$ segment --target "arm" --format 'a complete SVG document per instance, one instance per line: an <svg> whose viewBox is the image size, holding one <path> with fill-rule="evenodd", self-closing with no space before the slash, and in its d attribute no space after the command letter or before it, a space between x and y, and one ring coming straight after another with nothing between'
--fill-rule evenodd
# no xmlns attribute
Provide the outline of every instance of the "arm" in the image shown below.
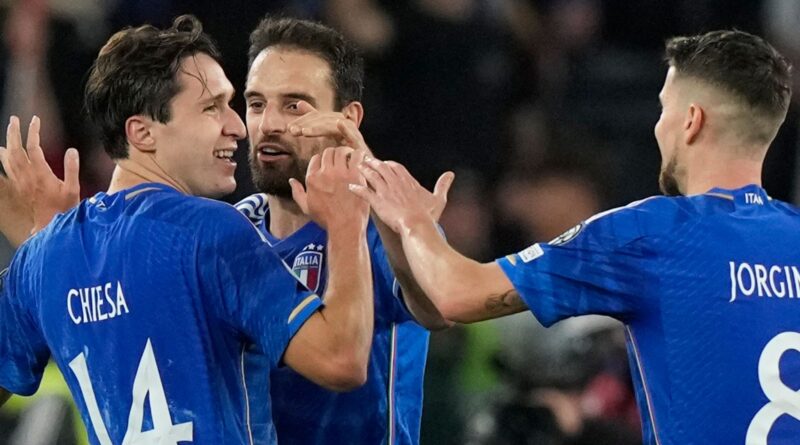
<svg viewBox="0 0 800 445"><path fill-rule="evenodd" d="M370 258L366 240L366 231L369 206L347 191L348 182L358 181L360 176L355 165L364 157L363 152L355 154L348 167L347 156L353 149L340 148L325 150L321 157L315 156L310 163L306 180L307 194L297 180L292 182L293 193L300 206L328 231L329 278L324 298L325 306L307 320L290 342L284 355L284 362L303 376L326 388L339 391L350 390L363 384L367 377L367 366L373 333L373 290Z"/></svg>
<svg viewBox="0 0 800 445"><path fill-rule="evenodd" d="M416 197L414 190L419 185L401 165L371 159L361 165L361 170L370 186L352 185L351 189L371 204L374 211L385 221L390 221L392 230L399 234L404 252L416 281L444 317L448 320L465 323L500 317L525 310L526 306L507 277L496 263L482 264L463 256L450 247L440 235L430 214Z"/></svg>
<svg viewBox="0 0 800 445"><path fill-rule="evenodd" d="M25 148L23 146L19 118L12 117L7 132L7 148L0 148L0 161L7 176L0 179L0 230L16 248L30 236L45 227L56 215L69 209L78 203L80 194L78 177L79 169L77 151L73 148L67 150L64 161L65 167L65 178L63 182L56 177L47 163L39 140L40 124L38 117L34 117L29 126Z"/></svg>
<svg viewBox="0 0 800 445"><path fill-rule="evenodd" d="M414 279L411 269L403 251L401 238L378 216L374 220L386 252L387 258L394 274L402 290L404 301L412 315L421 325L430 330L438 330L450 327L453 323L443 317ZM358 117L348 118L344 113L334 112L318 112L306 102L301 101L298 105L305 114L289 125L289 130L293 135L313 138L324 137L333 137L345 144L371 155L371 152L358 128L361 113L350 110L350 114ZM416 197L429 211L434 219L438 220L446 206L447 194L454 178L453 173L449 172L440 177L432 194L419 185L414 190Z"/></svg>
<svg viewBox="0 0 800 445"><path fill-rule="evenodd" d="M33 225L33 219L30 210L23 197L18 196L9 184L10 180L6 177L0 174L0 231L8 240L11 245L16 248L21 244L30 236ZM4 158L3 157L4 150L0 152L0 159Z"/></svg>
<svg viewBox="0 0 800 445"><path fill-rule="evenodd" d="M379 216L374 219L390 265L402 290L403 299L412 315L421 325L430 330L439 330L451 327L453 322L443 317L426 293L415 280L411 267L404 251L401 237L388 226ZM433 205L432 216L436 221L439 217L446 203L446 195L453 178L452 172L441 177L437 183L433 194L429 193L421 187L420 199L431 199Z"/></svg>

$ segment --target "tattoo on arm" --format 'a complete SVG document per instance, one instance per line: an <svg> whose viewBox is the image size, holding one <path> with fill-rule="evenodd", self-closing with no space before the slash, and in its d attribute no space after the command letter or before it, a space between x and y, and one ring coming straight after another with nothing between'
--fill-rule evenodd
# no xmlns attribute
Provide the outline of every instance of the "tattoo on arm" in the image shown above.
<svg viewBox="0 0 800 445"><path fill-rule="evenodd" d="M493 317L497 317L520 312L526 309L526 305L522 300L516 290L513 289L503 294L497 295L492 295L486 300L485 307Z"/></svg>

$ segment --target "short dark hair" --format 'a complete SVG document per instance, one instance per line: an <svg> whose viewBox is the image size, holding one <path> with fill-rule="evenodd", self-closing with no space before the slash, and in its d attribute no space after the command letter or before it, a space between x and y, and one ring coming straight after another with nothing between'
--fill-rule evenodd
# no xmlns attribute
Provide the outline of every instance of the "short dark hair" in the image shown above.
<svg viewBox="0 0 800 445"><path fill-rule="evenodd" d="M169 103L181 90L178 75L183 59L200 53L207 54L219 63L221 59L220 53L212 39L202 31L202 24L192 15L183 15L176 18L170 28L162 30L150 25L124 29L114 34L101 49L91 69L84 93L84 107L90 119L98 128L103 146L112 159L125 159L129 156L125 127L126 119L140 113L165 124L171 119Z"/></svg>
<svg viewBox="0 0 800 445"><path fill-rule="evenodd" d="M266 16L250 35L249 66L264 49L275 46L280 46L309 52L327 61L331 71L331 81L335 94L334 105L336 109L340 109L349 103L355 101L361 101L364 82L363 60L357 49L336 30L317 22L292 18L279 18Z"/></svg>
<svg viewBox="0 0 800 445"><path fill-rule="evenodd" d="M785 117L791 97L791 63L761 37L737 30L718 30L701 35L671 38L666 43L665 57L669 65L675 67L677 74L688 76L704 81L737 97L754 109L777 121L776 131Z"/></svg>

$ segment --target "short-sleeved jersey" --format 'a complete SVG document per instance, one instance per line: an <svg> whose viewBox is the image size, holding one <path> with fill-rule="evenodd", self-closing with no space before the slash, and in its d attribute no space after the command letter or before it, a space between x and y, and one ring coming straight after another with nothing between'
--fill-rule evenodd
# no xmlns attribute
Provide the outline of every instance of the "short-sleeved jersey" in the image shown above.
<svg viewBox="0 0 800 445"><path fill-rule="evenodd" d="M375 305L374 334L368 367L368 376L365 385L351 392L339 393L325 390L285 367L273 371L271 391L273 415L279 441L282 445L341 444L418 444L422 404L422 389L429 333L414 320L403 303L400 288L389 265L383 245L375 226L370 221L367 234L372 264ZM322 296L327 281L326 247L328 234L319 226L311 221L285 239L279 240L269 234L269 214L266 195L258 194L245 199L236 206L256 224L279 255L296 276L298 289L309 289ZM249 387L260 387L258 380L263 378L264 359L255 354L246 357ZM250 391L251 419L264 418L259 412L265 405L266 394Z"/></svg>
<svg viewBox="0 0 800 445"><path fill-rule="evenodd" d="M630 362L643 423L645 444L668 445L713 444L786 445L800 442L800 242L800 210L771 198L757 185L734 190L715 189L703 195L673 198L655 197L593 217L548 244L538 244L497 261L536 317L546 326L570 316L594 313L612 315L626 324Z"/></svg>
<svg viewBox="0 0 800 445"><path fill-rule="evenodd" d="M77 403L93 444L250 444L246 420L247 404L243 368L243 352L252 345L265 357L265 367L276 367L291 337L322 302L312 292L298 292L294 278L248 220L228 204L185 195L161 184L143 184L112 195L99 194L61 216L19 249L4 279L0 296L0 386L20 395L34 393L50 355L58 365ZM273 431L265 443L276 443Z"/></svg>

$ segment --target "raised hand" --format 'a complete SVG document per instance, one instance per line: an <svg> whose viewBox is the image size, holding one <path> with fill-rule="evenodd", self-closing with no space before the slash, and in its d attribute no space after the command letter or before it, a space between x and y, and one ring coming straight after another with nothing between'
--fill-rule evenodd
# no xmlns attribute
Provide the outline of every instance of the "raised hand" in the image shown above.
<svg viewBox="0 0 800 445"><path fill-rule="evenodd" d="M310 161L306 176L305 187L295 179L290 180L294 199L305 213L326 230L333 228L350 227L365 230L369 213L369 205L363 200L348 191L349 184L366 184L357 166L365 159L365 151L342 146L326 148L321 154L314 155Z"/></svg>
<svg viewBox="0 0 800 445"><path fill-rule="evenodd" d="M32 231L36 232L48 224L56 214L67 210L79 203L80 191L78 178L79 168L78 153L73 147L66 151L64 162L65 177L63 181L57 178L47 163L40 142L39 133L41 124L39 118L34 116L29 126L26 143L23 149L23 144L19 119L13 115L7 130L7 148L3 149L0 158L7 175L4 186L4 199L16 201L15 206L28 208L32 223Z"/></svg>
<svg viewBox="0 0 800 445"><path fill-rule="evenodd" d="M30 235L33 227L33 217L31 205L27 197L19 192L17 188L13 186L12 181L3 167L4 174L0 174L0 230L12 246L18 246L24 242ZM8 164L7 157L7 149L0 147L0 162L4 165Z"/></svg>
<svg viewBox="0 0 800 445"><path fill-rule="evenodd" d="M350 187L353 192L368 202L377 216L395 232L400 233L403 227L414 221L437 221L444 209L447 201L447 194L455 177L454 173L447 172L440 176L432 193L421 186L415 178L401 164L391 161L382 161L372 158L368 158L358 166L368 185L353 183Z"/></svg>
<svg viewBox="0 0 800 445"><path fill-rule="evenodd" d="M294 136L313 137L330 137L335 139L339 145L352 147L357 150L364 150L371 156L371 152L356 124L353 120L349 119L341 112L321 112L305 101L299 101L297 105L299 110L304 115L288 124L288 132Z"/></svg>

